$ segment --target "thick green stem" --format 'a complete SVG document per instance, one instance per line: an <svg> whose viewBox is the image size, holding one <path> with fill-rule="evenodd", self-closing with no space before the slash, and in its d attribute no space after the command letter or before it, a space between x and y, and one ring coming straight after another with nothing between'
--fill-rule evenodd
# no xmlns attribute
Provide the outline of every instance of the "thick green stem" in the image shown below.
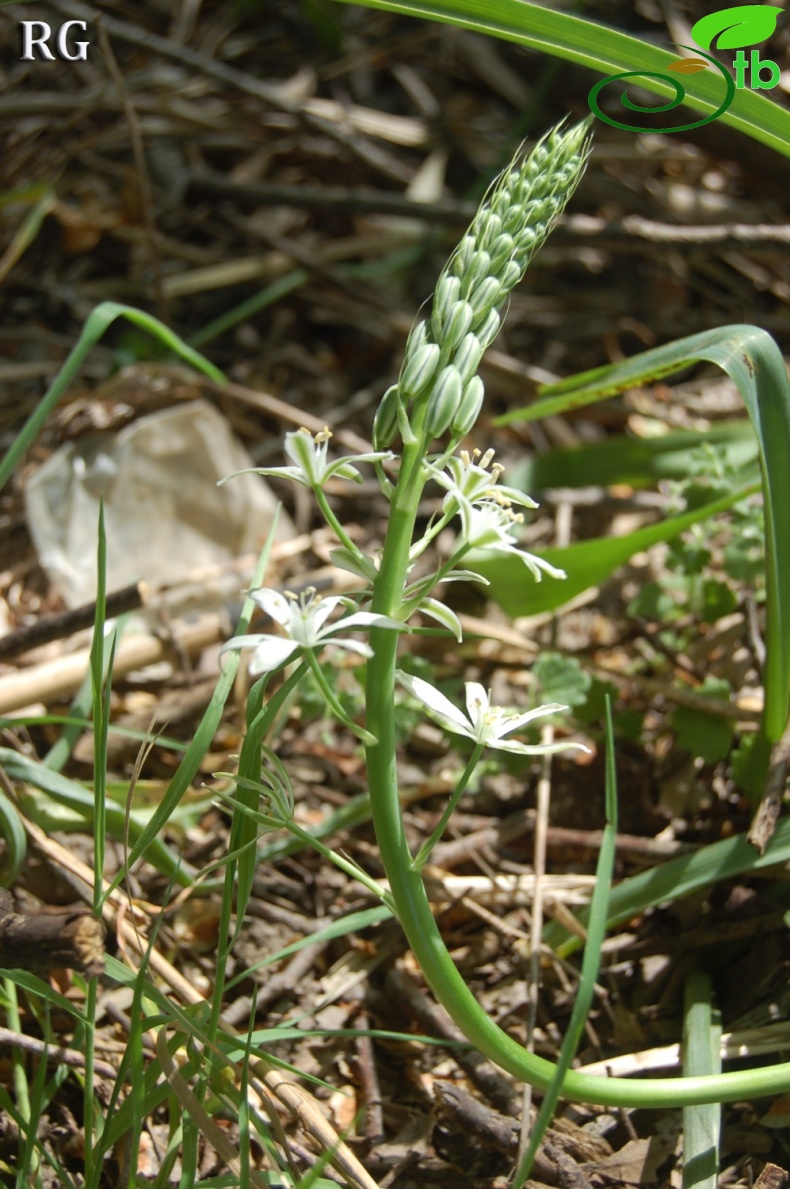
<svg viewBox="0 0 790 1189"><path fill-rule="evenodd" d="M398 633L380 628L371 630L370 642L374 652L367 670L367 727L378 741L366 751L372 815L380 852L399 920L411 948L436 998L447 1010L471 1044L501 1068L538 1089L546 1089L556 1068L549 1062L526 1051L491 1020L460 976L440 936L420 873L414 869L400 811L393 712L398 641ZM633 1081L569 1072L563 1083L563 1095L571 1100L620 1107L659 1106L676 1108L697 1103L730 1101L786 1092L790 1087L790 1063L756 1070L710 1076ZM422 486L421 463L425 445L419 441L404 447L402 469L393 499L380 571L374 587L373 611L395 617L400 613L409 564L409 553Z"/></svg>

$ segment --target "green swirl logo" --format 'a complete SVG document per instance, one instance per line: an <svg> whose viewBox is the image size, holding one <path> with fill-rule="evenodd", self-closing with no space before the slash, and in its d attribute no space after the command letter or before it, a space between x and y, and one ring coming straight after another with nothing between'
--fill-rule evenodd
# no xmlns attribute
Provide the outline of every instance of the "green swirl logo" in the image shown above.
<svg viewBox="0 0 790 1189"><path fill-rule="evenodd" d="M669 133L690 131L712 122L728 110L733 101L736 91L735 82L729 73L717 60L693 46L681 46L701 56L694 59L680 59L667 68L678 73L693 73L706 68L703 58L718 70L725 82L725 96L717 110L699 120L680 126L657 128L649 128L616 120L602 111L598 101L598 96L604 87L619 80L651 78L669 83L674 88L675 96L666 103L653 106L644 106L634 103L628 96L627 89L622 91L620 98L623 107L630 111L645 114L655 114L673 110L684 103L686 93L680 79L668 73L648 71L627 71L603 78L591 88L588 97L589 106L595 116L614 127L633 132Z"/></svg>

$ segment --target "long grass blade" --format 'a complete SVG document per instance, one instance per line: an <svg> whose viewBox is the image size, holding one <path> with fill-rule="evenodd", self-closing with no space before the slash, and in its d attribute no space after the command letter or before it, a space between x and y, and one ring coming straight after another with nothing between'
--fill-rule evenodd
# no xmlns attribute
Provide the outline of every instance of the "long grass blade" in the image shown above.
<svg viewBox="0 0 790 1189"><path fill-rule="evenodd" d="M722 1030L719 1017L712 1000L713 993L712 980L707 972L697 969L688 977L685 989L683 1043L683 1071L685 1076L713 1075L721 1073L720 1043ZM721 1106L717 1103L687 1106L683 1110L683 1189L717 1189L718 1180L719 1147L721 1128Z"/></svg>
<svg viewBox="0 0 790 1189"><path fill-rule="evenodd" d="M585 67L604 77L624 70L641 73L639 85L663 97L675 98L675 90L666 79L668 66L677 59L677 55L615 30L526 0L341 0L359 5L453 25L504 39ZM731 107L719 117L722 122L767 145L782 155L790 156L790 113L763 96L745 88L739 90ZM692 76L684 76L685 104L707 115L717 111L722 99L723 80L704 70Z"/></svg>
<svg viewBox="0 0 790 1189"><path fill-rule="evenodd" d="M790 817L778 820L773 836L762 855L741 835L716 842L691 854L678 857L622 881L612 890L609 901L609 928L660 904L673 902L716 883L790 861ZM582 940L556 921L546 924L543 940L565 958L582 945ZM583 909L575 915L583 927L589 919L589 909Z"/></svg>
<svg viewBox="0 0 790 1189"><path fill-rule="evenodd" d="M586 406L628 387L656 380L703 361L715 363L735 382L746 407L757 439L765 507L767 609L764 730L771 744L779 741L787 723L790 694L790 466L790 384L781 351L768 333L755 326L734 325L694 335L640 354L624 362L580 374L546 390L550 395L526 409L507 415L506 420L532 419Z"/></svg>
<svg viewBox="0 0 790 1189"><path fill-rule="evenodd" d="M88 318L77 342L61 368L55 380L16 438L0 465L0 490L5 485L19 461L33 442L48 417L68 389L91 350L117 318L122 317L147 332L185 361L218 383L224 383L224 376L213 364L188 345L177 335L155 317L137 309L113 302L105 302L96 307Z"/></svg>

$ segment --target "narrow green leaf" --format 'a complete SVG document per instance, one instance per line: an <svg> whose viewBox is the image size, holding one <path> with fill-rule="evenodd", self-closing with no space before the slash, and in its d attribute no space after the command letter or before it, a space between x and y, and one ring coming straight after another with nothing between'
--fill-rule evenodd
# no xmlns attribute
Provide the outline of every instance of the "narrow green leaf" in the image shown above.
<svg viewBox="0 0 790 1189"><path fill-rule="evenodd" d="M574 488L623 484L642 489L665 479L682 479L691 475L690 465L693 451L703 446L719 447L729 467L744 469L758 457L758 448L751 425L745 420L718 425L704 431L679 431L651 438L637 438L630 435L617 435L573 448L553 450L507 468L507 482L533 495L554 487ZM508 420L517 421L519 417L508 414Z"/></svg>
<svg viewBox="0 0 790 1189"><path fill-rule="evenodd" d="M113 302L104 302L94 309L88 318L78 340L49 389L23 427L0 465L0 489L8 481L17 463L34 440L49 415L65 393L92 348L116 319L122 317L149 333L185 361L217 382L224 383L224 377L218 369L156 318L142 311Z"/></svg>
<svg viewBox="0 0 790 1189"><path fill-rule="evenodd" d="M704 506L635 531L622 537L597 538L576 543L567 547L534 551L539 556L567 573L565 581L546 577L537 585L518 557L505 555L484 559L482 554L469 557L468 562L491 583L490 593L508 614L514 617L537 614L560 607L584 591L605 581L634 555L658 543L669 541L696 524L729 508L759 488L754 484L713 501Z"/></svg>
<svg viewBox="0 0 790 1189"><path fill-rule="evenodd" d="M615 365L597 368L552 386L549 397L522 411L530 419L585 406L623 389L667 376L703 360L714 363L731 377L743 398L757 438L765 506L767 612L764 729L770 742L777 742L786 727L790 694L790 466L790 386L782 354L772 337L758 327L738 324L708 331L647 351Z"/></svg>
<svg viewBox="0 0 790 1189"><path fill-rule="evenodd" d="M504 39L585 67L603 78L622 70L642 74L639 85L664 97L675 98L676 92L671 82L662 78L678 55L616 30L525 0L341 0L359 5L453 25ZM783 155L790 156L790 112L760 94L745 88L738 91L732 106L719 117L720 121L767 145ZM707 115L716 111L722 101L722 78L707 70L684 79L685 105Z"/></svg>
<svg viewBox="0 0 790 1189"><path fill-rule="evenodd" d="M56 802L66 806L76 812L88 823L93 822L94 808L94 794L80 784L10 748L0 748L0 762L11 777L43 791ZM177 877L184 883L189 882L189 876L180 869L179 859L162 840L154 836L147 853L148 860L165 874L179 873ZM125 834L125 813L123 807L109 799L105 805L107 831L118 841L123 841ZM129 831L132 837L137 838L143 834L147 828L133 812L129 818ZM27 811L31 819L36 820L36 802L31 798Z"/></svg>
<svg viewBox="0 0 790 1189"><path fill-rule="evenodd" d="M5 887L10 887L16 879L24 864L27 852L26 841L26 833L17 809L4 792L0 789L0 833L5 841L6 848L0 873L0 883Z"/></svg>
<svg viewBox="0 0 790 1189"><path fill-rule="evenodd" d="M713 1004L713 986L710 974L700 969L694 969L686 981L684 1000L683 1051L683 1074L688 1077L721 1074L720 1043L722 1030L719 1015ZM683 1189L718 1189L719 1144L721 1129L721 1104L715 1103L683 1107Z"/></svg>
<svg viewBox="0 0 790 1189"><path fill-rule="evenodd" d="M672 902L721 881L790 861L790 817L778 820L774 834L761 856L748 841L745 834L725 839L657 866L621 882L612 890L609 901L608 928L640 914L650 907ZM544 941L565 958L583 945L581 940L555 921L546 925L543 935ZM584 926L589 916L589 909L583 909L576 915Z"/></svg>

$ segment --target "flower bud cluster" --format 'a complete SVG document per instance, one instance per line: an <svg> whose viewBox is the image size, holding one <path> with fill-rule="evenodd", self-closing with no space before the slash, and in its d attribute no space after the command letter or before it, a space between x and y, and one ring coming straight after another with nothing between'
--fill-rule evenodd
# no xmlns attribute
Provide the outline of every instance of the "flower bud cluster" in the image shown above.
<svg viewBox="0 0 790 1189"><path fill-rule="evenodd" d="M433 439L449 430L456 441L470 432L483 405L484 389L477 373L483 354L499 332L502 309L512 288L520 281L532 257L546 239L581 178L589 151L587 137L589 119L569 130L556 129L539 142L527 159L515 160L499 177L439 279L429 320L419 322L410 332L399 382L385 394L374 424L375 449L385 449L395 438L403 416L425 403L424 428Z"/></svg>

